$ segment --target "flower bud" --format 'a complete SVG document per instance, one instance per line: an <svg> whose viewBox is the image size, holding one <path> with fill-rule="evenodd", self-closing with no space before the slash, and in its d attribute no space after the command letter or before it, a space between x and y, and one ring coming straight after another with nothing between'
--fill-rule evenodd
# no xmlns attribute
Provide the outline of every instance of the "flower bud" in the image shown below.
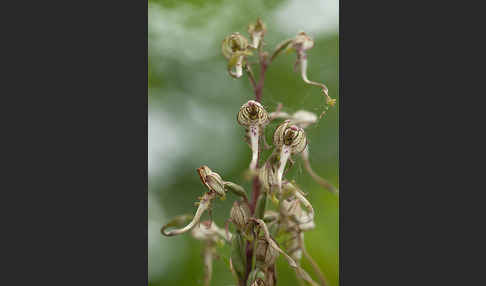
<svg viewBox="0 0 486 286"><path fill-rule="evenodd" d="M278 250L272 247L267 241L263 239L259 239L257 242L256 247L256 259L261 263L266 266L269 266L274 264L279 255L279 254Z"/></svg>
<svg viewBox="0 0 486 286"><path fill-rule="evenodd" d="M225 195L224 182L219 174L214 172L208 167L204 165L197 169L197 170L202 182L204 183L209 190L214 192L218 194L219 196L224 197L225 197Z"/></svg>
<svg viewBox="0 0 486 286"><path fill-rule="evenodd" d="M253 100L249 100L248 102L241 106L237 116L237 120L240 125L247 127L254 125L258 126L265 125L268 121L268 113L259 102Z"/></svg>
<svg viewBox="0 0 486 286"><path fill-rule="evenodd" d="M236 226L239 230L244 229L248 222L251 215L250 212L248 205L239 201L235 201L232 208L230 212L230 216L232 221Z"/></svg>
<svg viewBox="0 0 486 286"><path fill-rule="evenodd" d="M295 125L291 125L291 120L286 120L278 126L274 134L274 144L280 147L284 145L290 147L291 154L302 152L305 148L307 144L307 141L305 133L303 129Z"/></svg>
<svg viewBox="0 0 486 286"><path fill-rule="evenodd" d="M299 51L300 50L305 51L312 48L314 46L314 42L313 39L304 32L301 32L297 34L292 43L293 47L297 50Z"/></svg>

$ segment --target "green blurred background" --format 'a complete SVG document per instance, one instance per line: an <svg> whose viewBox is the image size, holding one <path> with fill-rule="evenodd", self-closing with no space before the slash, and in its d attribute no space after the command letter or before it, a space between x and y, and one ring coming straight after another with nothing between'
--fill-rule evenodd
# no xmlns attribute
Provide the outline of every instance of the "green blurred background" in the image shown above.
<svg viewBox="0 0 486 286"><path fill-rule="evenodd" d="M243 177L250 160L250 148L243 141L244 129L236 123L236 115L241 105L255 96L247 78L233 79L227 73L220 45L224 37L232 32L246 33L248 23L254 22L259 15L267 26L265 50L270 51L280 42L304 31L314 38L316 46L308 52L309 66L309 79L323 82L328 86L331 97L336 98L337 103L320 122L306 129L312 164L316 172L338 187L338 112L339 108L338 73L338 0L247 0L243 1L201 0L149 0L148 22L149 46L149 104L148 119L149 131L148 162L149 166L148 221L148 249L149 285L201 285L203 277L201 244L188 234L167 238L160 235L160 227L175 215L195 212L194 202L206 191L199 179L195 169L204 164L222 175L223 179L241 184L249 191L251 186ZM339 245L338 198L324 190L311 179L298 159L287 178L296 180L308 196L316 211L316 228L305 233L307 248L322 269L330 286L339 286ZM306 85L293 69L296 57L295 53L279 55L267 71L262 103L270 113L280 101L284 106L283 111L292 113L302 108L320 114L324 101L319 88ZM236 285L224 260L215 260L212 285ZM278 285L297 285L295 273L281 256L277 262ZM230 194L225 201L217 200L213 205L214 220L222 227L235 197ZM267 127L266 138L270 142L275 123ZM308 263L302 265L315 277ZM223 249L223 255L229 250Z"/></svg>

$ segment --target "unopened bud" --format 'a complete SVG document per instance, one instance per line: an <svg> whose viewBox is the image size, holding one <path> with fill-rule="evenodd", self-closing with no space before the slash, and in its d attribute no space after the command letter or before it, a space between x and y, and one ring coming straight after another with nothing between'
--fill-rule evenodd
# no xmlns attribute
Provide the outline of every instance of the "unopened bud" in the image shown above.
<svg viewBox="0 0 486 286"><path fill-rule="evenodd" d="M224 197L225 197L224 181L223 181L221 177L218 173L214 172L208 167L204 165L197 169L197 170L202 182L206 185L209 190L214 192L218 194L219 196Z"/></svg>
<svg viewBox="0 0 486 286"><path fill-rule="evenodd" d="M244 229L248 222L251 215L250 210L247 204L243 202L237 201L235 201L232 208L230 212L230 216L232 221L236 226L239 230Z"/></svg>
<svg viewBox="0 0 486 286"><path fill-rule="evenodd" d="M241 106L237 116L237 120L239 124L246 127L254 125L257 126L265 125L268 121L268 113L259 102L253 100L249 100L248 102Z"/></svg>
<svg viewBox="0 0 486 286"><path fill-rule="evenodd" d="M305 133L302 128L295 125L291 125L291 120L286 120L278 126L274 134L274 144L280 147L284 145L290 147L291 154L299 153L303 151L307 145L307 141Z"/></svg>
<svg viewBox="0 0 486 286"><path fill-rule="evenodd" d="M257 242L256 249L256 259L261 263L266 266L269 266L274 264L279 255L279 254L278 250L272 247L267 241L263 239L259 239Z"/></svg>
<svg viewBox="0 0 486 286"><path fill-rule="evenodd" d="M292 43L294 48L297 50L301 50L304 51L310 49L314 46L314 40L304 32L301 32L297 34Z"/></svg>

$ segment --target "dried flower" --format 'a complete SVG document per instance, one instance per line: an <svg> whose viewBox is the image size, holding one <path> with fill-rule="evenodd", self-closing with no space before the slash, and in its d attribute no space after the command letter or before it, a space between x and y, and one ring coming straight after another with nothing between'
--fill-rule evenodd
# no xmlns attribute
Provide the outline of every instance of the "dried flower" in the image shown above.
<svg viewBox="0 0 486 286"><path fill-rule="evenodd" d="M236 78L240 78L243 73L243 62L245 57L252 54L248 49L248 40L243 36L239 33L233 33L225 38L222 43L222 51L223 55L228 61L228 71L231 76ZM233 67L235 68L235 72L232 71Z"/></svg>
<svg viewBox="0 0 486 286"><path fill-rule="evenodd" d="M248 31L253 42L252 43L251 47L257 49L259 46L264 35L266 31L266 27L264 23L262 22L260 18L258 18L256 24L249 24Z"/></svg>

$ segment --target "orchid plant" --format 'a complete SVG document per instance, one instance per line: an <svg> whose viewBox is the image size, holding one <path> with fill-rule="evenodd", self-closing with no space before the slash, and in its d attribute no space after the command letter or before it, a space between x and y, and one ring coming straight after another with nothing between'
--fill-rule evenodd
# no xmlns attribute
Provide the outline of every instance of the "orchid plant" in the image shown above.
<svg viewBox="0 0 486 286"><path fill-rule="evenodd" d="M306 250L304 242L304 233L315 228L313 207L295 181L286 180L285 175L294 162L292 157L298 156L313 179L328 191L338 194L338 190L326 180L315 173L310 165L308 143L305 128L319 121L329 108L335 105L335 100L329 96L327 87L323 84L308 80L307 72L307 51L314 46L314 41L304 31L278 45L271 55L264 51L266 26L260 19L248 27L249 40L239 33L233 33L224 39L222 45L222 54L228 61L227 69L230 77L239 78L247 75L255 93L255 99L244 103L237 113L236 120L246 131L246 138L251 150L251 157L248 169L252 183L251 198L240 184L224 180L221 175L204 165L197 169L202 183L208 190L199 198L198 207L194 215L182 215L176 217L162 227L161 232L164 236L173 236L182 234L190 231L193 237L204 242L204 264L205 270L204 285L211 285L213 259L218 256L218 248L225 245L231 246L230 257L226 260L238 286L272 286L277 285L276 260L281 254L287 261L289 266L294 269L300 284L325 285L326 279L316 263ZM295 67L299 67L301 78L307 84L320 87L325 99L324 112L319 116L304 109L291 114L283 112L281 103L275 111L268 113L262 102L262 96L265 74L269 65L284 51L290 52L295 51L297 56ZM211 218L211 204L216 198L225 199L227 191L235 194L238 199L234 201L225 228L220 228ZM283 120L273 132L273 151L264 162L260 165L262 148L267 145L264 134L265 129L273 120ZM260 75L257 82L249 58L253 56L257 56L260 67ZM301 266L303 257L309 261L317 278L315 281ZM210 219L202 221L202 216L207 210ZM230 231L229 222L234 226L234 230Z"/></svg>

